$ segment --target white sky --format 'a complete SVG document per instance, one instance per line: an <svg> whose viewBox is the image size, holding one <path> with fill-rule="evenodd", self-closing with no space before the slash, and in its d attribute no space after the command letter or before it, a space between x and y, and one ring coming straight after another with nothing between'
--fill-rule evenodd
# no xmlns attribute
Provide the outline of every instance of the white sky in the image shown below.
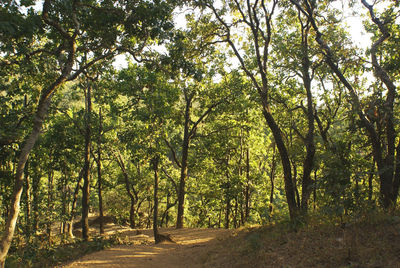
<svg viewBox="0 0 400 268"><path fill-rule="evenodd" d="M349 32L355 45L360 48L365 49L370 46L371 41L370 40L371 35L366 33L362 24L363 19L358 15L351 14L349 9L346 10L346 0L341 0L339 1L335 1L331 4L336 8L341 9L344 2L344 8L345 12L344 23L348 28L348 32ZM185 9L176 10L174 16L175 26L180 29L184 29L186 25L185 14ZM126 58L124 55L120 55L115 58L114 67L119 69L127 66ZM365 14L366 10L363 6L356 6L355 9L359 8L358 12L359 11ZM349 10L349 12L345 11Z"/></svg>
<svg viewBox="0 0 400 268"><path fill-rule="evenodd" d="M364 49L370 46L370 39L371 35L366 33L363 27L362 22L363 19L359 16L350 14L350 10L346 8L347 0L339 0L332 3L333 6L339 9L341 9L344 4L345 12L349 10L345 16L345 23L351 36L353 40L354 44L360 48ZM175 11L175 15L174 13L176 27L181 29L185 28L186 24L185 15L185 9L182 9ZM115 59L113 65L115 68L119 69L123 68L127 66L126 55L118 55ZM41 9L42 7L43 0L37 0L34 9ZM366 10L360 3L355 8L365 14ZM388 5L387 4L391 1L383 2L380 7Z"/></svg>

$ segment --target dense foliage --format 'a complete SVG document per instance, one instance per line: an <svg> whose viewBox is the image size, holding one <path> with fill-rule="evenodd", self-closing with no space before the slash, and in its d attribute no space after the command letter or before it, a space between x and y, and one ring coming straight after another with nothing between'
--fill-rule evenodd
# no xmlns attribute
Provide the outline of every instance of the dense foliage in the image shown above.
<svg viewBox="0 0 400 268"><path fill-rule="evenodd" d="M99 215L99 233L103 232L106 217L132 228L147 228L160 226L237 228L241 226L288 220L295 226L306 223L311 214L323 215L338 221L373 210L393 211L397 206L400 183L400 137L398 89L400 85L400 1L313 1L309 0L177 1L160 0L144 1L47 0L43 1L1 1L0 7L0 230L3 234L0 246L0 263L4 264L9 248L13 252L29 244L49 246L71 240L79 217L83 240L91 240L89 215ZM354 18L363 23L366 33L359 47L348 27ZM116 55L125 57L124 67L114 68Z"/></svg>

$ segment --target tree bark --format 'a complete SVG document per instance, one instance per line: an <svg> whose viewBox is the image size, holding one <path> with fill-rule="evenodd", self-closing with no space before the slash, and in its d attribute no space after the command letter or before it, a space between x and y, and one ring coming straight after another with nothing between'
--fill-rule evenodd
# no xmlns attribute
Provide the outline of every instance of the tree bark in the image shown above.
<svg viewBox="0 0 400 268"><path fill-rule="evenodd" d="M88 218L89 214L90 186L90 162L91 140L91 112L92 108L91 99L91 86L92 85L88 84L86 90L86 102L85 135L84 163L83 174L82 202L82 238L87 242L89 238L89 222Z"/></svg>
<svg viewBox="0 0 400 268"><path fill-rule="evenodd" d="M239 227L240 225L240 220L239 222L238 220L238 201L237 197L233 200L235 200L235 206L234 211L233 224L235 229ZM238 221L239 223L238 225Z"/></svg>
<svg viewBox="0 0 400 268"><path fill-rule="evenodd" d="M229 182L227 185L225 201L226 202L225 213L225 229L229 229L230 222L230 218L231 202L229 191L230 191Z"/></svg>
<svg viewBox="0 0 400 268"><path fill-rule="evenodd" d="M184 130L184 135L182 143L182 149L181 168L181 172L178 191L178 209L176 227L178 229L183 228L184 222L184 213L185 191L185 184L187 179L188 171L188 156L190 139L189 132L190 116L190 112L192 96L187 96L187 93L185 93L186 107L185 107Z"/></svg>
<svg viewBox="0 0 400 268"><path fill-rule="evenodd" d="M240 16L247 25L251 31L253 39L253 46L256 55L255 59L257 64L257 70L258 78L249 68L244 58L231 38L231 24L227 23L211 3L207 5L213 12L220 24L225 30L224 42L228 43L239 61L241 66L246 74L252 82L260 97L263 111L263 115L274 137L279 153L280 153L284 176L285 190L288 207L291 220L295 220L299 214L295 198L295 191L292 179L290 159L280 128L277 124L270 110L269 93L269 82L267 72L269 56L269 46L271 41L272 31L272 16L277 5L278 1L274 0L269 12L262 0L259 7L256 3L254 6L248 3L247 17L244 10L240 6L240 1L235 1L235 4L239 11ZM260 22L261 18L257 16L257 8L264 12L262 20L265 22L265 29L260 28Z"/></svg>
<svg viewBox="0 0 400 268"><path fill-rule="evenodd" d="M314 136L314 129L315 131L314 122L314 115L313 98L311 89L311 85L312 79L310 75L310 71L311 65L309 58L309 50L308 41L309 25L303 25L303 22L300 21L301 25L302 37L302 67L302 74L303 84L306 90L307 102L307 108L303 110L305 110L307 118L308 126L308 131L306 137L304 141L306 149L306 156L303 165L302 187L301 204L302 213L307 215L308 209L308 204L312 191L312 186L311 173L313 168L315 151Z"/></svg>
<svg viewBox="0 0 400 268"><path fill-rule="evenodd" d="M272 214L274 206L274 199L275 181L276 162L276 147L274 143L273 146L273 155L269 177L270 177L271 187L270 194L270 198L269 213Z"/></svg>
<svg viewBox="0 0 400 268"><path fill-rule="evenodd" d="M68 231L69 237L73 238L74 237L73 232L73 227L74 215L76 207L78 195L79 194L80 184L83 177L83 168L82 168L78 176L77 182L75 188L73 195L73 202L72 200L70 215L68 227Z"/></svg>
<svg viewBox="0 0 400 268"><path fill-rule="evenodd" d="M54 197L53 192L54 172L52 169L52 166L49 167L51 170L48 171L48 179L47 206L49 210L48 216L47 214L46 217L46 226L47 234L48 244L50 247L52 243L51 234L51 229L53 221L53 217L54 203L53 201ZM50 156L50 164L51 162L51 154Z"/></svg>
<svg viewBox="0 0 400 268"><path fill-rule="evenodd" d="M10 209L0 243L0 266L4 266L6 257L14 234L16 223L20 209L20 200L23 189L23 174L26 163L30 153L36 142L39 136L51 102L51 98L57 88L67 80L67 76L71 73L75 57L76 47L75 38L67 34L65 35L68 54L66 63L64 66L60 76L46 89L41 93L41 97L35 114L33 120L33 127L30 133L25 137L18 161L15 177L15 182L13 192L11 198ZM45 0L43 7L42 17L45 23L55 28L60 32L63 32L62 27L58 27L60 25L50 20L48 15L50 4L50 0Z"/></svg>
<svg viewBox="0 0 400 268"><path fill-rule="evenodd" d="M130 227L132 229L136 227L135 218L135 206L137 202L138 198L138 196L137 192L133 186L131 188L131 184L129 178L124 162L120 153L118 151L118 155L114 154L117 162L120 167L124 177L125 183L125 187L128 195L130 199L130 213L129 217Z"/></svg>
<svg viewBox="0 0 400 268"><path fill-rule="evenodd" d="M33 197L32 204L32 211L33 216L32 223L32 234L36 234L38 229L39 223L39 205L40 201L39 194L39 188L41 176L41 174L39 174L39 171L35 165L35 171L32 177L32 199Z"/></svg>
<svg viewBox="0 0 400 268"><path fill-rule="evenodd" d="M34 118L32 131L25 139L18 161L15 178L15 182L9 208L9 211L5 226L0 243L0 267L5 265L5 261L14 233L20 209L20 201L23 188L23 176L25 165L30 153L38 138L50 104L51 98L51 93L49 96L41 98ZM59 79L49 87L49 91L53 91L65 81L65 76L63 79Z"/></svg>
<svg viewBox="0 0 400 268"><path fill-rule="evenodd" d="M160 157L156 156L152 159L151 164L151 168L153 169L154 173L154 199L153 218L153 232L155 241L155 245L161 242L158 230L158 186L159 182L158 175L158 168L159 158Z"/></svg>
<svg viewBox="0 0 400 268"><path fill-rule="evenodd" d="M99 228L100 234L104 234L103 209L102 188L102 171L101 167L102 153L101 149L102 125L102 119L101 106L99 109L99 126L98 141L97 162L98 183L98 188L99 208Z"/></svg>
<svg viewBox="0 0 400 268"><path fill-rule="evenodd" d="M31 177L30 179L28 164L29 166L29 160L26 165L25 172L25 181L26 185L25 198L26 205L25 216L25 231L26 243L30 243L29 242L31 235L32 223L31 218L31 181Z"/></svg>
<svg viewBox="0 0 400 268"><path fill-rule="evenodd" d="M246 178L245 197L245 222L247 222L249 218L250 212L250 158L249 154L250 151L248 147L246 149Z"/></svg>
<svg viewBox="0 0 400 268"><path fill-rule="evenodd" d="M67 193L68 195L67 186L67 175L65 170L63 171L63 175L61 178L60 185L62 190L61 191L62 199L61 210L62 208L61 214L62 218L60 226L60 234L63 234L63 239L65 238L64 233L65 235L66 225L67 205Z"/></svg>

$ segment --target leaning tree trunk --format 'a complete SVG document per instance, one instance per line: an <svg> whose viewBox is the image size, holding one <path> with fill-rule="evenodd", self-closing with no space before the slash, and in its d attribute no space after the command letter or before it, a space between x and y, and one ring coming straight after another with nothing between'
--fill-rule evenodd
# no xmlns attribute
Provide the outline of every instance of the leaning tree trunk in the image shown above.
<svg viewBox="0 0 400 268"><path fill-rule="evenodd" d="M295 220L299 214L295 196L295 187L293 183L292 173L291 169L291 165L287 149L284 143L283 136L279 127L276 123L275 120L269 110L267 104L264 104L264 108L263 113L268 125L271 130L278 150L281 157L281 161L283 169L284 177L284 181L286 197L288 205L290 218L291 220Z"/></svg>
<svg viewBox="0 0 400 268"><path fill-rule="evenodd" d="M49 105L50 105L52 92L60 85L64 82L65 78L63 79L58 79L50 88L51 93L43 95L37 109L37 111L34 117L33 128L30 134L25 139L19 158L16 171L15 182L11 199L9 211L5 226L0 243L0 267L4 267L6 257L12 241L20 209L20 201L23 188L23 176L24 170L28 157L40 134L44 120L47 114Z"/></svg>
<svg viewBox="0 0 400 268"><path fill-rule="evenodd" d="M18 161L15 178L15 182L11 199L10 208L8 216L0 242L0 267L5 267L5 260L13 238L17 220L20 209L20 200L23 189L23 174L26 163L30 153L36 142L40 134L45 118L47 115L49 106L51 102L51 98L57 88L67 80L67 76L71 73L75 57L76 48L75 37L73 37L64 31L63 33L69 37L65 41L68 57L61 74L47 89L43 91L33 120L33 127L30 133L24 140ZM54 26L58 24L50 20L48 14L50 4L50 0L44 1L42 16L45 23L60 30L61 29Z"/></svg>

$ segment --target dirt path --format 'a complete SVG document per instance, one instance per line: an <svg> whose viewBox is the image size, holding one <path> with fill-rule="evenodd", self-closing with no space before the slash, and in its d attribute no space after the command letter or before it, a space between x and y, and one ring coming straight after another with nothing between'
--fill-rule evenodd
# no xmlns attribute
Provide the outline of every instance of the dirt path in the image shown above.
<svg viewBox="0 0 400 268"><path fill-rule="evenodd" d="M64 267L68 268L77 267L138 267L142 268L153 267L206 267L205 264L215 245L218 239L229 234L230 230L218 229L183 229L179 230L171 229L161 229L162 234L168 233L176 243L169 243L165 242L157 245L154 244L151 230L144 230L142 235L138 235L133 231L127 231L122 233L122 237L125 236L124 240L129 240L134 245L126 245L116 246L109 249L87 255L76 261Z"/></svg>

